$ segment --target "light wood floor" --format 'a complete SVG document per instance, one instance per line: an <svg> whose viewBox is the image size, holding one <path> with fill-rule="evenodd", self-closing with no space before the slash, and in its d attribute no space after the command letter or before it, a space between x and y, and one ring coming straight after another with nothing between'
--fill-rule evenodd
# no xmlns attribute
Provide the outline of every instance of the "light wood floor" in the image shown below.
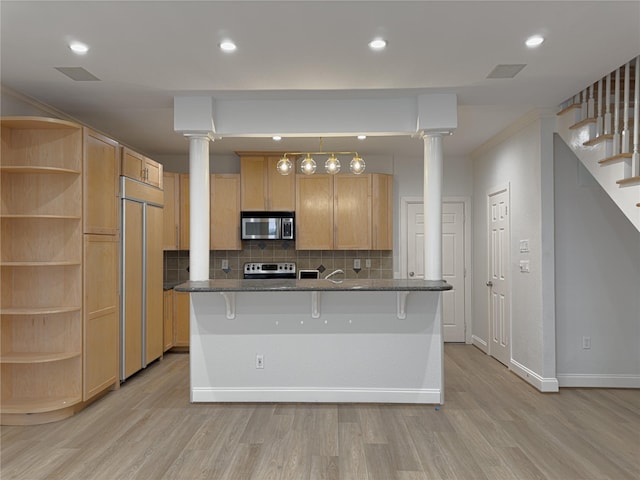
<svg viewBox="0 0 640 480"><path fill-rule="evenodd" d="M437 410L432 406L347 404L189 404L187 354L171 354L72 418L43 426L1 427L1 480L74 479L238 479L347 479L413 480L422 479L558 479L640 479L640 390L564 389L558 394L541 394L474 347L462 345L446 345L446 405Z"/></svg>

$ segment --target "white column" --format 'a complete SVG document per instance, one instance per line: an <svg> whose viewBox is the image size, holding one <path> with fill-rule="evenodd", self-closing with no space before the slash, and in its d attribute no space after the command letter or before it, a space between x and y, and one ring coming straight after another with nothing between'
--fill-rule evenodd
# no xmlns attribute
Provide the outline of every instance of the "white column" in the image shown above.
<svg viewBox="0 0 640 480"><path fill-rule="evenodd" d="M189 162L190 214L190 250L189 275L190 281L209 280L210 216L210 187L209 164L209 144L210 138L208 134L188 135L190 141Z"/></svg>
<svg viewBox="0 0 640 480"><path fill-rule="evenodd" d="M443 166L442 133L427 133L423 135L424 147L424 185L423 190L425 223L424 242L425 280L442 280L442 200Z"/></svg>

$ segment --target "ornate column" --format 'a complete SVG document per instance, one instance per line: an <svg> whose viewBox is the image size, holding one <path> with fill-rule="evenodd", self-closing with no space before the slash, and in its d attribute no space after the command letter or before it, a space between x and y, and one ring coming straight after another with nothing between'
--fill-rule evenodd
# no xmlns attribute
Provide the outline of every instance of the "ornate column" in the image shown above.
<svg viewBox="0 0 640 480"><path fill-rule="evenodd" d="M190 230L189 281L209 280L210 238L210 187L209 164L209 142L211 138L209 134L184 134L190 140L189 151Z"/></svg>
<svg viewBox="0 0 640 480"><path fill-rule="evenodd" d="M442 201L443 167L442 133L438 132L422 133L424 145L424 185L423 190L425 223L424 242L425 280L442 280Z"/></svg>

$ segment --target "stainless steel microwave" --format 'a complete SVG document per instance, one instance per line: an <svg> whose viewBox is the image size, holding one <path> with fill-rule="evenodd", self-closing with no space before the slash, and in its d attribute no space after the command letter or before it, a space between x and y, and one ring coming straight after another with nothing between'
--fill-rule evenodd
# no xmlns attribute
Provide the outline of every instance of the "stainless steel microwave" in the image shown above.
<svg viewBox="0 0 640 480"><path fill-rule="evenodd" d="M289 212L243 211L241 214L241 240L294 240L295 224L295 212Z"/></svg>

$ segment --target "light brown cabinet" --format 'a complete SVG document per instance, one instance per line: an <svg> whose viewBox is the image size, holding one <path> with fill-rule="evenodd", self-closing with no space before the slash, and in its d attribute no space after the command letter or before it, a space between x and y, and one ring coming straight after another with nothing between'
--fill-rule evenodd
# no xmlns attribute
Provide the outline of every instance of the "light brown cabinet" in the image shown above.
<svg viewBox="0 0 640 480"><path fill-rule="evenodd" d="M84 173L83 178L84 234L97 234L116 235L118 230L118 195L119 187L118 183L120 162L119 161L119 147L118 142L85 128L84 133Z"/></svg>
<svg viewBox="0 0 640 480"><path fill-rule="evenodd" d="M164 290L163 295L163 339L164 345L163 350L165 352L173 347L173 290Z"/></svg>
<svg viewBox="0 0 640 480"><path fill-rule="evenodd" d="M211 174L210 179L210 250L238 250L242 248L240 237L240 174ZM190 205L189 174L165 173L165 189L164 240L164 250L190 250ZM167 209L167 202L173 202L175 198L179 200ZM176 239L178 244L169 244Z"/></svg>
<svg viewBox="0 0 640 480"><path fill-rule="evenodd" d="M122 147L121 169L122 175L159 188L163 189L163 166L149 158L126 147Z"/></svg>
<svg viewBox="0 0 640 480"><path fill-rule="evenodd" d="M296 249L303 250L329 250L333 248L333 177L326 174L317 174L312 176L296 175Z"/></svg>
<svg viewBox="0 0 640 480"><path fill-rule="evenodd" d="M2 424L37 424L58 420L73 414L81 404L109 386L117 385L117 334L118 330L117 273L117 143L72 122L38 117L2 118L1 207L0 300L1 352L0 361L2 382L1 415Z"/></svg>
<svg viewBox="0 0 640 480"><path fill-rule="evenodd" d="M190 341L190 294L185 292L179 292L173 291L173 302L174 306L173 313L173 347L189 347Z"/></svg>
<svg viewBox="0 0 640 480"><path fill-rule="evenodd" d="M212 174L210 178L210 250L241 250L242 246L240 236L240 176L236 174Z"/></svg>
<svg viewBox="0 0 640 480"><path fill-rule="evenodd" d="M297 175L296 220L297 225L296 238L296 248L301 250L392 250L392 176L381 174L352 175L344 174L333 176L321 174L311 176Z"/></svg>
<svg viewBox="0 0 640 480"><path fill-rule="evenodd" d="M277 163L281 157L276 154L269 155L249 154L239 153L240 157L241 177L241 209L245 211L293 211L295 207L296 195L296 186L295 175L282 176L276 170Z"/></svg>
<svg viewBox="0 0 640 480"><path fill-rule="evenodd" d="M84 351L83 400L87 400L107 388L117 383L119 341L118 310L119 304L118 289L118 238L114 235L84 235L84 271L83 275L84 293L84 324L83 347Z"/></svg>
<svg viewBox="0 0 640 480"><path fill-rule="evenodd" d="M164 207L163 212L163 250L179 250L180 244L180 175L175 173L163 172Z"/></svg>

